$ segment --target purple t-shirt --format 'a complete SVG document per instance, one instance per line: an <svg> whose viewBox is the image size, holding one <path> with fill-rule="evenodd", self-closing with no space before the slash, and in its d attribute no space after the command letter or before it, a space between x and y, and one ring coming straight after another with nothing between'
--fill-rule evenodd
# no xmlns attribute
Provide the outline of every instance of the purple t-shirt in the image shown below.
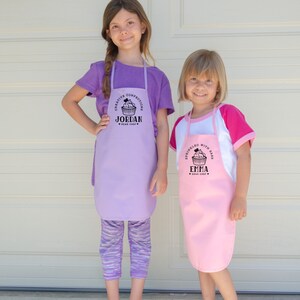
<svg viewBox="0 0 300 300"><path fill-rule="evenodd" d="M174 113L174 109L172 101L171 91L169 81L164 73L156 67L150 66L147 67L148 89L148 93L152 115L155 137L157 133L156 117L158 109L167 109L168 114ZM92 64L90 68L85 75L76 82L76 84L90 92L89 96L96 97L96 104L97 110L100 116L107 111L108 101L104 97L102 90L102 82L104 71L104 61L100 61ZM126 65L116 60L115 65L114 88L132 87L135 88L145 88L144 75L144 67L139 67Z"/></svg>

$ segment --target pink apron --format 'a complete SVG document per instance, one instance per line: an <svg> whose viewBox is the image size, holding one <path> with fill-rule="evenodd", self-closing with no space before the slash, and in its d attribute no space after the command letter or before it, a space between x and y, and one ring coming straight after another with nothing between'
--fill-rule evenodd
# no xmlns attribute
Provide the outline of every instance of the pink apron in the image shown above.
<svg viewBox="0 0 300 300"><path fill-rule="evenodd" d="M229 211L230 205L233 195L235 184L227 173L224 168L217 134L217 130L214 109L213 114L213 121L214 135L190 135L190 116L188 113L188 125L183 146L179 156L179 190L180 202L183 219L188 256L193 267L202 272L217 272L226 268L230 262L233 252L235 236L235 222L230 220L229 215Z"/></svg>
<svg viewBox="0 0 300 300"><path fill-rule="evenodd" d="M111 94L108 106L108 114L110 118L110 122L106 129L100 132L96 138L94 164L93 175L92 179L94 186L94 193L96 208L101 218L107 220L119 220L127 221L144 220L150 217L155 208L156 200L149 191L150 183L156 167L157 159L156 145L155 141L151 110L147 90L147 68L145 64L144 69L144 73L145 89L139 88L120 88L114 89L114 80L115 66L113 63L111 79Z"/></svg>

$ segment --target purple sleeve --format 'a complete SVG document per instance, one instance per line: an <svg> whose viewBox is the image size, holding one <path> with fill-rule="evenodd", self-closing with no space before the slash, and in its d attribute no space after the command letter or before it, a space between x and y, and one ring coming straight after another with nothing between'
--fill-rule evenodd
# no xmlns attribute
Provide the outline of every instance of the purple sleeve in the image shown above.
<svg viewBox="0 0 300 300"><path fill-rule="evenodd" d="M101 68L101 63L100 62L91 64L90 69L78 80L76 82L77 85L89 91L89 96L95 97L99 95L101 92L102 87L101 86L101 79L99 79L102 78L101 72L103 75L103 68Z"/></svg>
<svg viewBox="0 0 300 300"><path fill-rule="evenodd" d="M232 141L233 147L235 151L242 145L246 142L249 142L250 146L251 146L255 137L255 133L252 128L248 125L242 112L232 105L225 104L220 109L220 110L226 126L229 132Z"/></svg>
<svg viewBox="0 0 300 300"><path fill-rule="evenodd" d="M165 74L163 74L161 85L161 92L159 101L158 105L158 109L167 109L167 111L168 115L173 113L174 112L174 108L172 98L171 90L169 81Z"/></svg>

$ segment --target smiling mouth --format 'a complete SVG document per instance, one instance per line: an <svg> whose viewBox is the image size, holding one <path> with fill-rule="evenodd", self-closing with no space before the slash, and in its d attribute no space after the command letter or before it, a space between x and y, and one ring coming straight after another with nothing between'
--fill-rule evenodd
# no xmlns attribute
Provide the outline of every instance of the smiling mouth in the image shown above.
<svg viewBox="0 0 300 300"><path fill-rule="evenodd" d="M208 94L202 94L194 93L195 96L200 97L204 97Z"/></svg>
<svg viewBox="0 0 300 300"><path fill-rule="evenodd" d="M131 37L128 37L120 39L121 42L125 42L130 40L133 38Z"/></svg>

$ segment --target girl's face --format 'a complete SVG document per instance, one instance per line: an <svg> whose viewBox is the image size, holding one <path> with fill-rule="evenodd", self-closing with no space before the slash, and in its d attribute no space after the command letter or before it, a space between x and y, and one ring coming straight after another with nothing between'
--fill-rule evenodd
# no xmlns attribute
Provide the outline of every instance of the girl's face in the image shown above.
<svg viewBox="0 0 300 300"><path fill-rule="evenodd" d="M218 85L218 80L214 78L210 78L206 75L192 75L188 76L185 82L185 89L187 98L192 102L194 106L202 107L209 106L214 102L217 93Z"/></svg>
<svg viewBox="0 0 300 300"><path fill-rule="evenodd" d="M122 8L115 16L110 23L109 28L107 31L108 36L112 39L113 43L117 46L119 50L136 50L140 51L140 43L141 37L145 30L146 26L142 23L137 15L128 11Z"/></svg>

